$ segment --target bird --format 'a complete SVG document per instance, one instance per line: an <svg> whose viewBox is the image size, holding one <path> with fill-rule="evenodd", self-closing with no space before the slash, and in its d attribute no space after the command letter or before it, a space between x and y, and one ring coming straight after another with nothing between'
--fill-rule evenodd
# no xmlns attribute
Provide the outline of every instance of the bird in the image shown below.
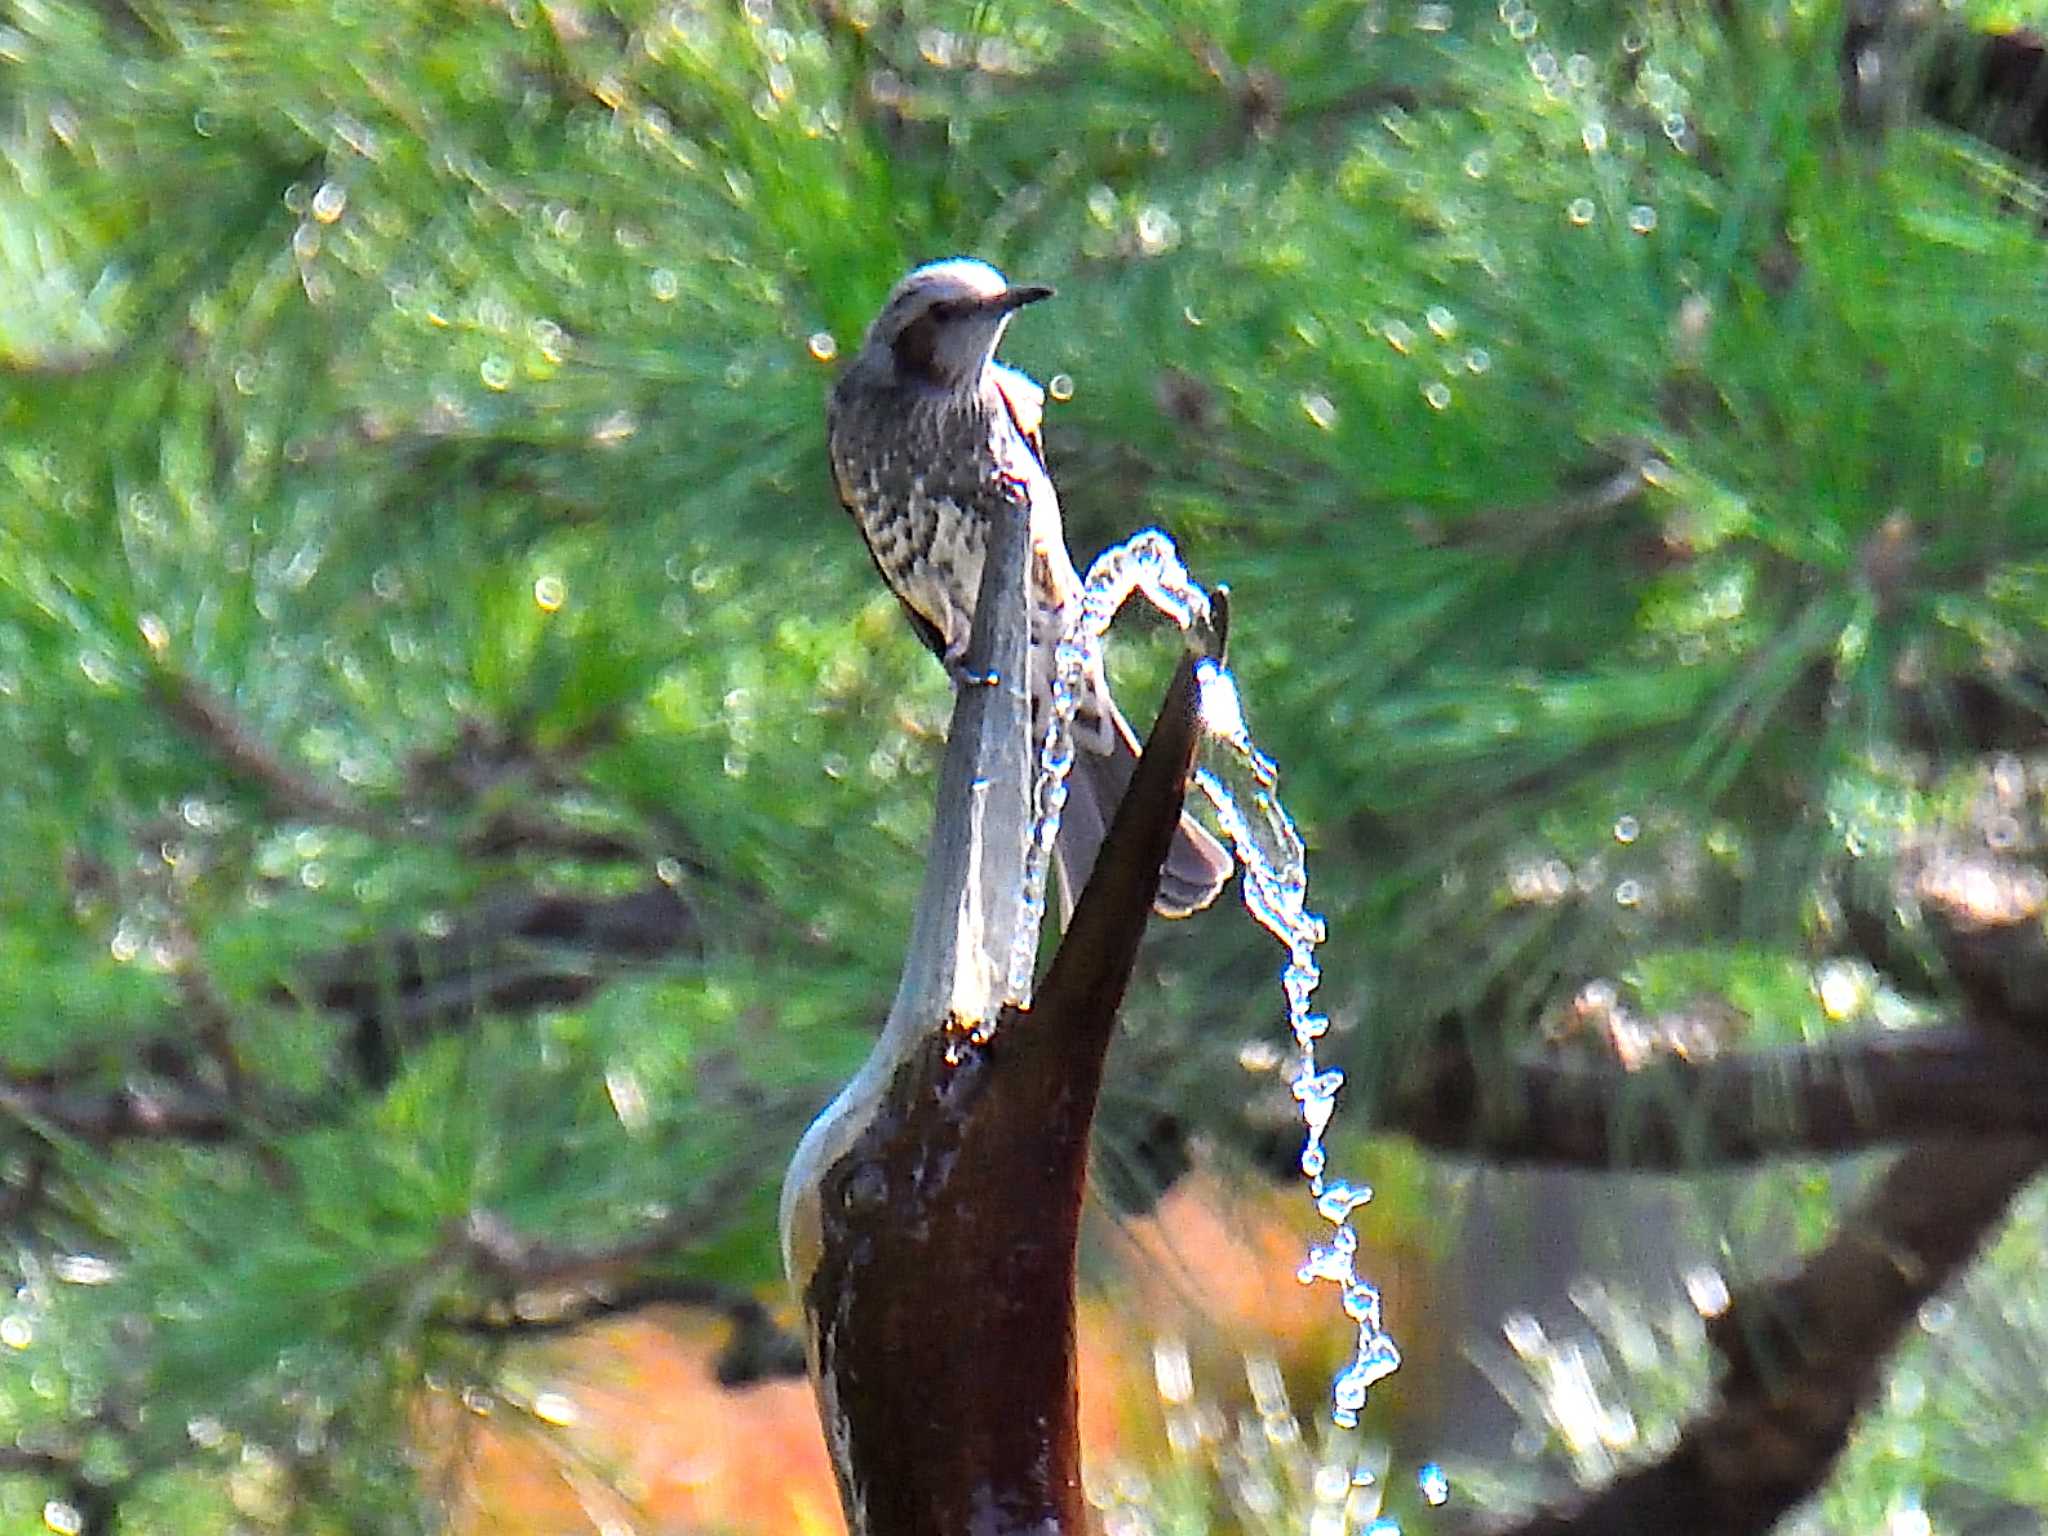
<svg viewBox="0 0 2048 1536"><path fill-rule="evenodd" d="M918 266L897 282L829 395L827 437L833 481L881 576L905 609L914 630L959 684L969 681L965 661L991 525L997 516L1029 515L1033 614L1029 646L1033 732L1041 738L1051 699L1054 653L1081 601L1083 586L1066 544L1058 497L1047 466L1042 431L1044 391L1030 376L994 360L997 348L1015 312L1054 295L1050 286L1012 283L985 261L958 256ZM1073 724L1075 750L1053 861L1059 873L1062 917L1070 916L1139 758L1136 735L1115 704L1098 658L1082 682ZM1185 812L1162 868L1155 910L1167 917L1186 916L1211 904L1235 869L1230 854Z"/></svg>

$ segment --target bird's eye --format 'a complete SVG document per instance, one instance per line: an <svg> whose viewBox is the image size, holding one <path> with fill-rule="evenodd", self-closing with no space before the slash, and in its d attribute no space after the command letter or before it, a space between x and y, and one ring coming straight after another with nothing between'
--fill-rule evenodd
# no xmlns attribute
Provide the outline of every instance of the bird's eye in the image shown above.
<svg viewBox="0 0 2048 1536"><path fill-rule="evenodd" d="M929 311L934 318L942 321L957 318L961 311L961 306L957 301L944 300L934 302Z"/></svg>

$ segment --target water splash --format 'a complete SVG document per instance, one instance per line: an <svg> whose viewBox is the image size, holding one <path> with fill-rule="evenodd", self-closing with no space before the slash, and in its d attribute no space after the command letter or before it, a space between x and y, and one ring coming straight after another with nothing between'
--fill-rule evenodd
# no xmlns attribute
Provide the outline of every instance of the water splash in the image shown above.
<svg viewBox="0 0 2048 1536"><path fill-rule="evenodd" d="M1010 957L1009 996L1019 1001L1028 1001L1042 923L1050 864L1074 753L1072 726L1088 678L1101 667L1101 641L1124 602L1137 592L1184 630L1209 620L1207 593L1193 583L1169 535L1149 528L1104 551L1088 569L1081 596L1054 655L1050 713L1040 750L1034 790L1032 838L1027 850L1023 911Z"/></svg>
<svg viewBox="0 0 2048 1536"><path fill-rule="evenodd" d="M1356 1426L1371 1387L1399 1368L1401 1354L1383 1327L1381 1293L1354 1268L1358 1242L1351 1215L1372 1198L1370 1187L1326 1178L1327 1153L1323 1143L1345 1078L1340 1068L1319 1066L1315 1044L1329 1031L1329 1018L1313 1010L1313 995L1321 979L1315 952L1327 935L1323 919L1307 909L1306 846L1277 794L1278 769L1251 738L1235 678L1221 661L1206 656L1196 664L1204 742L1194 779L1237 855L1245 907L1288 951L1280 977L1297 1054L1290 1081L1306 1134L1299 1162L1319 1214L1333 1228L1328 1242L1313 1244L1297 1275L1303 1284L1326 1280L1339 1286L1344 1310L1358 1328L1355 1356L1332 1384L1333 1420L1346 1430ZM1039 754L1032 838L1027 857L1024 917L1011 955L1011 996L1028 996L1044 909L1047 874L1073 757L1072 723L1085 681L1101 665L1100 642L1123 603L1137 591L1183 629L1209 619L1209 596L1189 575L1171 538L1151 528L1103 552L1086 573L1081 600L1055 655L1050 716Z"/></svg>

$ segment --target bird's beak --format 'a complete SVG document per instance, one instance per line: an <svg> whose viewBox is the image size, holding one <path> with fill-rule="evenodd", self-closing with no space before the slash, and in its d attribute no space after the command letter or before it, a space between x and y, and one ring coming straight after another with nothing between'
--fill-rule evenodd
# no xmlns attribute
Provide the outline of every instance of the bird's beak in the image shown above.
<svg viewBox="0 0 2048 1536"><path fill-rule="evenodd" d="M993 308L1001 312L1010 312L1025 306L1054 296L1056 290L1050 286L1040 285L1018 285L1010 287L990 301Z"/></svg>

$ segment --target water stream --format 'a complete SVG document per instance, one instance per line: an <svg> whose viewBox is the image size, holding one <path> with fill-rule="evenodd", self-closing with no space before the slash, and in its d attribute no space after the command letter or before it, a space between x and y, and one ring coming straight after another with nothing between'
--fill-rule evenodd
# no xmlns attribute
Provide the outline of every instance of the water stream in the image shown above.
<svg viewBox="0 0 2048 1536"><path fill-rule="evenodd" d="M1303 841L1277 794L1277 765L1258 748L1247 725L1237 682L1223 661L1207 656L1196 664L1204 738L1194 780L1238 858L1244 907L1288 952L1280 977L1295 1053L1289 1080L1306 1132L1299 1163L1319 1215L1331 1228L1328 1240L1312 1244L1297 1275L1304 1285L1326 1280L1339 1287L1343 1309L1357 1328L1356 1351L1332 1385L1332 1417L1342 1428L1356 1427L1371 1387L1398 1368L1401 1356L1383 1324L1380 1292L1355 1269L1358 1241L1352 1214L1371 1199L1371 1188L1328 1176L1324 1140L1345 1078L1340 1068L1320 1066L1316 1049L1330 1022L1312 1006L1321 975L1315 952L1326 936L1324 921L1307 908L1308 871ZM1072 723L1084 681L1099 664L1101 641L1125 600L1138 593L1184 630L1208 624L1209 594L1192 580L1170 537L1150 528L1103 552L1088 570L1078 611L1055 655L1051 714L1039 755L1023 917L1011 957L1010 992L1019 1001L1028 999L1044 910L1050 860L1073 758Z"/></svg>

